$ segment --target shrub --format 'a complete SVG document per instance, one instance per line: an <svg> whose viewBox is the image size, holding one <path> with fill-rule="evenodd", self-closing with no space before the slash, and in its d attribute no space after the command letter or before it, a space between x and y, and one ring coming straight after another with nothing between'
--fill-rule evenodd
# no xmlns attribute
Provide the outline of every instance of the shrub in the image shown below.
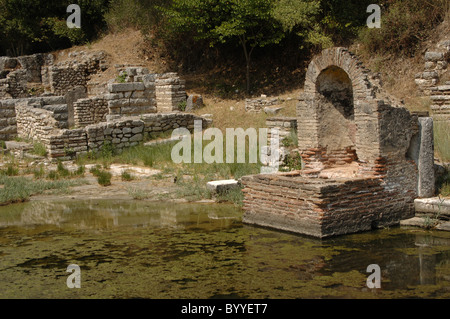
<svg viewBox="0 0 450 319"><path fill-rule="evenodd" d="M137 200L144 200L149 198L149 194L145 191L141 189L135 188L128 188L127 190L129 195L134 199Z"/></svg>
<svg viewBox="0 0 450 319"><path fill-rule="evenodd" d="M81 165L79 166L78 166L77 170L72 174L75 176L84 176L85 172L85 166Z"/></svg>
<svg viewBox="0 0 450 319"><path fill-rule="evenodd" d="M418 0L399 0L389 5L387 11L382 12L382 24L380 29L370 29L365 27L361 29L359 36L367 51L371 53L382 52L388 52L400 55L413 55L417 49L419 44L423 42L438 23L442 21L448 8L446 4L447 0L435 0L432 5L426 1Z"/></svg>
<svg viewBox="0 0 450 319"><path fill-rule="evenodd" d="M4 169L0 170L0 175L12 176L16 176L19 175L19 170L14 162L10 162L9 164L8 162L6 169Z"/></svg>
<svg viewBox="0 0 450 319"><path fill-rule="evenodd" d="M90 173L97 177L99 175L101 168L101 166L99 165L97 165L95 166L90 169Z"/></svg>
<svg viewBox="0 0 450 319"><path fill-rule="evenodd" d="M126 170L124 170L121 175L122 182L123 181L131 181L135 178Z"/></svg>
<svg viewBox="0 0 450 319"><path fill-rule="evenodd" d="M70 172L64 165L61 161L58 161L57 168L57 174L61 177L65 178L70 176L71 175Z"/></svg>
<svg viewBox="0 0 450 319"><path fill-rule="evenodd" d="M46 146L40 143L34 143L33 146L32 153L36 155L44 157L47 156L47 151Z"/></svg>
<svg viewBox="0 0 450 319"><path fill-rule="evenodd" d="M99 184L99 185L104 186L109 186L111 185L111 181L112 175L110 172L104 171L99 171L97 174L97 180Z"/></svg>
<svg viewBox="0 0 450 319"><path fill-rule="evenodd" d="M39 167L39 169L35 168L33 172L35 179L40 179L44 177L45 175L44 165L43 167L42 163Z"/></svg>
<svg viewBox="0 0 450 319"><path fill-rule="evenodd" d="M57 171L53 170L52 170L48 172L47 177L49 179L54 180L58 180L60 177Z"/></svg>

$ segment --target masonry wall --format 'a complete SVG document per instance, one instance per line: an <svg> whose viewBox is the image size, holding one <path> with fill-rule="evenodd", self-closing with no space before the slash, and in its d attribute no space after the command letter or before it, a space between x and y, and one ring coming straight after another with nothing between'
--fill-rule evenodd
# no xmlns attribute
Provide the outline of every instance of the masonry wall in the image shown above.
<svg viewBox="0 0 450 319"><path fill-rule="evenodd" d="M275 227L282 230L302 233L311 236L322 238L361 231L366 231L374 228L391 226L397 224L399 220L413 216L414 212L413 202L407 202L402 198L384 190L381 179L375 178L365 178L343 181L324 180L313 178L305 178L301 176L258 175L242 177L245 195L244 206L245 213L243 219L245 223L268 227Z"/></svg>
<svg viewBox="0 0 450 319"><path fill-rule="evenodd" d="M30 138L36 141L44 141L50 137L51 135L55 134L60 130L56 127L58 126L58 122L53 116L52 112L44 109L38 108L29 107L27 102L18 102L15 108L17 116L17 132L19 137L24 138Z"/></svg>
<svg viewBox="0 0 450 319"><path fill-rule="evenodd" d="M11 100L0 100L0 139L5 141L13 139L17 136L17 125L16 118L15 103Z"/></svg>
<svg viewBox="0 0 450 319"><path fill-rule="evenodd" d="M444 85L440 85L430 88L431 91L430 96L432 102L431 109L433 114L433 118L437 121L450 121L450 81Z"/></svg>
<svg viewBox="0 0 450 319"><path fill-rule="evenodd" d="M102 97L94 97L92 98L87 98L79 99L77 102L73 103L74 119L74 123L76 127L84 127L88 125L95 124L106 121L106 115L109 114L108 104L107 100Z"/></svg>
<svg viewBox="0 0 450 319"><path fill-rule="evenodd" d="M185 88L185 81L179 78L176 73L166 73L164 74L159 74L157 75L155 84L156 88L156 96L158 108L158 112L162 112L164 113L171 112L179 110L180 103L186 102L187 98Z"/></svg>
<svg viewBox="0 0 450 319"><path fill-rule="evenodd" d="M41 68L52 63L51 55L39 54L34 54L34 55L15 57L0 57L0 98L14 98L12 99L28 97L30 96L29 88L30 89L37 85L42 84Z"/></svg>
<svg viewBox="0 0 450 319"><path fill-rule="evenodd" d="M135 116L143 114L153 113L157 113L155 94L154 78L152 75L144 76L144 81L140 82L122 83L112 83L108 84L108 88L109 94L105 95L105 98L108 102L109 114L113 115L128 116Z"/></svg>
<svg viewBox="0 0 450 319"><path fill-rule="evenodd" d="M184 127L193 130L195 120L201 120L205 128L207 124L206 120L192 114L174 113L172 114L148 114L137 117L125 117L102 123L87 126L83 128L72 130L61 130L52 134L52 136L43 136L42 142L46 145L49 151L49 156L54 159L58 158L63 160L67 160L88 151L98 151L102 149L103 145L109 144L113 147L115 151L120 152L124 149L138 144L144 140L145 136L151 133L155 133L172 132L175 128Z"/></svg>
<svg viewBox="0 0 450 319"><path fill-rule="evenodd" d="M246 112L255 113L259 113L263 112L265 107L269 107L271 106L278 105L280 102L278 98L271 98L269 99L265 97L259 97L261 98L253 99L247 99L246 98L245 107Z"/></svg>
<svg viewBox="0 0 450 319"><path fill-rule="evenodd" d="M52 93L56 95L64 95L77 86L82 86L87 89L88 85L87 84L91 77L91 75L106 69L105 53L101 51L90 54L89 55L82 51L78 52L72 52L74 60L71 60L47 67L42 68L43 85L49 88Z"/></svg>

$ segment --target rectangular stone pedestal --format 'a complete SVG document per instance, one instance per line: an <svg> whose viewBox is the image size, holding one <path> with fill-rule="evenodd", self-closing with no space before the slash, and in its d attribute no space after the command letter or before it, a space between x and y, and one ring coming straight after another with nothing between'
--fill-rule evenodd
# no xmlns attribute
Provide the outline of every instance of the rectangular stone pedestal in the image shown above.
<svg viewBox="0 0 450 319"><path fill-rule="evenodd" d="M399 224L400 220L414 216L414 191L399 194L398 192L385 189L382 179L376 177L332 180L313 177L298 176L294 177L278 175L256 175L241 178L245 194L244 207L244 223L266 227L322 238L370 230L380 227L385 227Z"/></svg>

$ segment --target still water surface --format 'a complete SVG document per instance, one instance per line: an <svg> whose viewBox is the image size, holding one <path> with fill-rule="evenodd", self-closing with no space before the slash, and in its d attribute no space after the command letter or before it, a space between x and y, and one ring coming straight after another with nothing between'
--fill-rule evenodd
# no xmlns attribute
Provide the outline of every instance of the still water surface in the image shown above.
<svg viewBox="0 0 450 319"><path fill-rule="evenodd" d="M393 228L323 240L319 240L296 235L243 225L241 211L230 205L155 203L134 201L95 200L63 202L32 202L4 207L0 207L0 298L235 298L450 298L450 233L415 229ZM382 289L372 290L366 287L367 267L371 264L378 264L382 270ZM68 289L66 283L69 274L66 270L71 263L81 267L81 289Z"/></svg>

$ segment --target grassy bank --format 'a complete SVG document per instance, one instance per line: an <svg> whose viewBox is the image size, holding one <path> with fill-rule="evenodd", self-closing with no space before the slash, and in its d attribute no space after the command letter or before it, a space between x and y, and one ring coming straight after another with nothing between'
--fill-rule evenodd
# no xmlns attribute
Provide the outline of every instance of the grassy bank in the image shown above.
<svg viewBox="0 0 450 319"><path fill-rule="evenodd" d="M176 164L172 159L172 149L178 142L173 143L150 146L140 145L126 149L119 153L112 149L108 145L98 152L79 157L76 161L79 166L90 164L98 165L106 169L112 164L124 164L147 167L162 171L153 177L156 179L172 179L175 183L177 190L177 197L192 200L209 199L213 196L205 185L210 181L228 179L238 179L243 176L260 173L261 163L248 163L248 146L247 144L246 153L247 163L230 163L226 163L226 155L224 151L224 163L215 163L209 164L204 162L198 163L184 163ZM230 201L239 204L243 198L240 191L222 195L218 200ZM132 197L136 199L145 199L150 196L148 190L130 188L129 192ZM191 153L191 159L194 159L194 149L192 146ZM203 150L211 141L204 141ZM236 143L235 145L235 157L237 156Z"/></svg>
<svg viewBox="0 0 450 319"><path fill-rule="evenodd" d="M33 195L38 195L50 190L61 192L68 192L69 187L71 187L85 184L87 182L81 179L71 180L59 180L55 181L41 180L35 180L31 178L14 176L0 175L0 205L7 205L13 203L26 201Z"/></svg>

